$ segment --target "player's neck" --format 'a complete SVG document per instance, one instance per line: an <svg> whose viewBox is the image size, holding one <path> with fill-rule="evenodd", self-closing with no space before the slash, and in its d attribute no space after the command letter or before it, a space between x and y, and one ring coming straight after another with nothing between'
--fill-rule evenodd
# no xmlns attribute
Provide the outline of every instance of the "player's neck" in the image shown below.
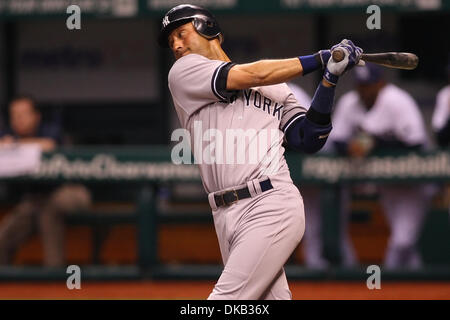
<svg viewBox="0 0 450 320"><path fill-rule="evenodd" d="M228 62L232 61L231 60L223 50L219 43L213 42L211 42L209 53L207 57L208 58L214 60L220 60Z"/></svg>

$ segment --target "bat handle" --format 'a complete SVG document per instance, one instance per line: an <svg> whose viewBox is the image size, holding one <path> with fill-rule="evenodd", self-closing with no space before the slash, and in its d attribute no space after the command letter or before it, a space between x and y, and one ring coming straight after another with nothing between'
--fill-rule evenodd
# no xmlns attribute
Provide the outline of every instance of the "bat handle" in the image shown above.
<svg viewBox="0 0 450 320"><path fill-rule="evenodd" d="M345 56L345 55L342 49L337 48L332 51L332 57L335 62L339 62L343 60Z"/></svg>

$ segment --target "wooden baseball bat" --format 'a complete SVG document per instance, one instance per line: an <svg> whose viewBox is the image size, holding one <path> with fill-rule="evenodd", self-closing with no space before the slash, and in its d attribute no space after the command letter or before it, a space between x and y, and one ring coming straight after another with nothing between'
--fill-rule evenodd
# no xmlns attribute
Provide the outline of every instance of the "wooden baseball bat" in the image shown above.
<svg viewBox="0 0 450 320"><path fill-rule="evenodd" d="M361 59L367 62L370 62L381 65L386 67L398 69L412 70L417 67L419 60L418 56L412 53L404 52L386 52L384 53L362 54ZM333 60L337 62L341 61L345 57L343 50L338 48L332 51L332 56Z"/></svg>

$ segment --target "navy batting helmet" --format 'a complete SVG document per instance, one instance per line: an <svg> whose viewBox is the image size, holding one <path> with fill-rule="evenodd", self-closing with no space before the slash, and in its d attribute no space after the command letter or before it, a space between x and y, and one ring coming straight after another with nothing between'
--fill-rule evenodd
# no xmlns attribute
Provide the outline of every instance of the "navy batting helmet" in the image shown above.
<svg viewBox="0 0 450 320"><path fill-rule="evenodd" d="M168 37L171 32L178 27L190 21L191 21L199 34L208 39L212 39L218 37L220 42L223 43L223 36L216 18L208 10L198 6L187 4L182 4L173 8L167 12L162 21L162 27L158 39L159 46L168 47Z"/></svg>

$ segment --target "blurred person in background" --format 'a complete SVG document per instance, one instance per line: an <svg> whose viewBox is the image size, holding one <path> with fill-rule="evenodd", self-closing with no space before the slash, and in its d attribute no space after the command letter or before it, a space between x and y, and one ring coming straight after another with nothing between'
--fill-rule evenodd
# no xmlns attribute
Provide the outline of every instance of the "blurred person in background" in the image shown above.
<svg viewBox="0 0 450 320"><path fill-rule="evenodd" d="M362 159L370 153L393 150L414 151L422 150L428 145L428 140L423 119L418 106L412 97L408 93L396 86L385 81L380 67L373 64L367 63L365 67L354 70L355 89L343 95L339 100L336 106L333 124L334 128L330 137L339 153L345 155ZM384 259L384 267L391 269L405 268L410 269L416 269L422 267L422 259L417 247L417 243L427 211L430 195L423 184L395 184L377 186L381 204L391 232L386 253ZM350 196L342 201L350 204ZM346 210L351 210L348 204Z"/></svg>
<svg viewBox="0 0 450 320"><path fill-rule="evenodd" d="M3 115L4 114L0 113L0 132L3 132L5 129Z"/></svg>
<svg viewBox="0 0 450 320"><path fill-rule="evenodd" d="M43 264L48 267L62 267L65 261L64 242L64 213L87 209L90 205L90 194L84 186L76 184L64 184L59 186L47 188L40 185L34 191L32 185L15 208L2 219L0 226L0 265L12 264L15 254L21 245L27 241L34 233L39 232L42 240L44 251L44 259ZM16 144L38 144L43 152L53 151L60 143L61 135L58 125L50 123L43 123L41 114L32 98L23 96L12 99L9 105L9 128L0 133L0 146L12 146Z"/></svg>
<svg viewBox="0 0 450 320"><path fill-rule="evenodd" d="M441 148L448 148L450 144L450 56L447 66L447 70L448 84L439 91L436 97L436 103L433 114L432 119L432 129L434 133L436 139L437 145ZM450 186L448 183L444 191L444 199L445 203L449 206L449 215L450 213Z"/></svg>
<svg viewBox="0 0 450 320"><path fill-rule="evenodd" d="M450 142L450 57L449 59L447 67L448 84L438 92L436 99L436 103L434 111L432 118L432 128L435 134L437 143L441 147L448 147Z"/></svg>
<svg viewBox="0 0 450 320"><path fill-rule="evenodd" d="M305 217L309 227L305 231L303 242L303 249L305 265L309 268L314 269L325 269L329 266L329 262L326 258L324 253L323 232L323 214L321 206L321 190L320 186L314 185L300 185L301 194L303 198L305 206ZM351 267L356 265L357 261L352 244L347 231L347 217L343 216L341 225L339 246L343 257L341 264L346 267ZM304 106L307 110L311 103L311 98L306 91L293 82L289 82L288 85L301 106ZM326 142L321 150L316 154L324 154L333 152L333 147L331 140ZM347 210L341 210L341 213L347 213Z"/></svg>
<svg viewBox="0 0 450 320"><path fill-rule="evenodd" d="M305 229L303 241L304 264L309 268L318 269L324 269L329 265L323 256L323 247L321 229L320 190L315 186L306 186L302 185L300 188L304 203L305 217L309 227ZM312 99L305 90L298 85L289 81L288 85L300 105L308 110Z"/></svg>

